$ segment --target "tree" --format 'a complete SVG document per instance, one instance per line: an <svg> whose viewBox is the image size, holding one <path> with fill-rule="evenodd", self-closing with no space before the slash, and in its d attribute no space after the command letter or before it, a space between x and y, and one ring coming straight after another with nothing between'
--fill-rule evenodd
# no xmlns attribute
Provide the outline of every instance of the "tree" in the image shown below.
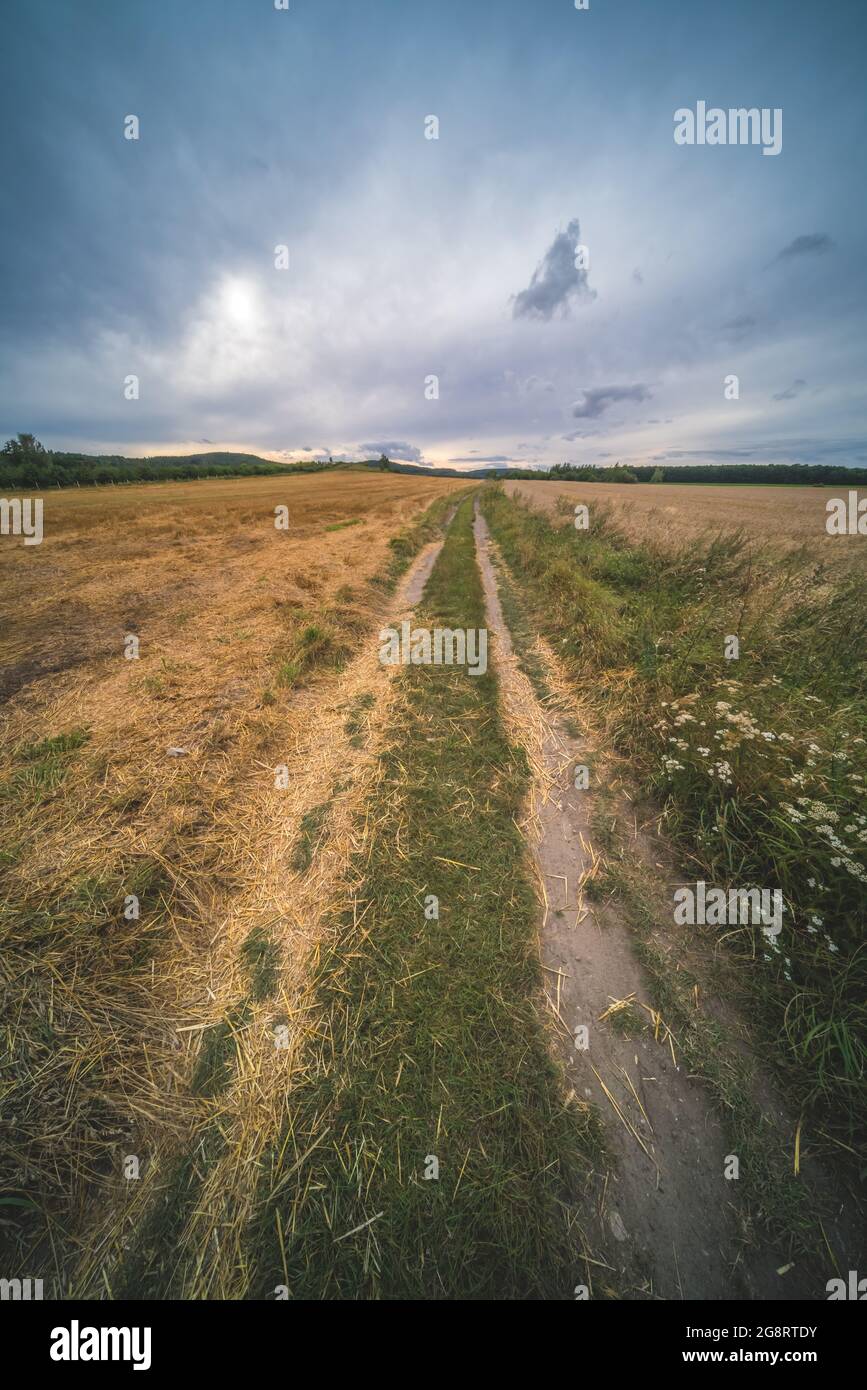
<svg viewBox="0 0 867 1390"><path fill-rule="evenodd" d="M8 440L0 453L4 485L17 487L42 486L57 478L53 456L45 449L34 435L29 433L19 433L16 438Z"/></svg>
<svg viewBox="0 0 867 1390"><path fill-rule="evenodd" d="M636 483L638 479L636 474L618 462L613 469L607 471L607 476L609 480L621 483Z"/></svg>
<svg viewBox="0 0 867 1390"><path fill-rule="evenodd" d="M45 458L47 452L33 434L27 433L19 433L15 439L8 440L2 450L3 454L12 458L16 463L27 463L34 459Z"/></svg>
<svg viewBox="0 0 867 1390"><path fill-rule="evenodd" d="M654 471L650 479L650 483L660 483L664 482L664 471L661 467L657 467Z"/></svg>
<svg viewBox="0 0 867 1390"><path fill-rule="evenodd" d="M380 471L388 471L390 467L390 459L382 452L379 459L379 467Z"/></svg>

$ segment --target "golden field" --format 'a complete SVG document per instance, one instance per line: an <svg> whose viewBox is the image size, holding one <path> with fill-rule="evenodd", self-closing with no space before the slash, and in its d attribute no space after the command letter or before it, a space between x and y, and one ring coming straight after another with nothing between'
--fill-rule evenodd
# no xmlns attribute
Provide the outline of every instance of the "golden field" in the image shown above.
<svg viewBox="0 0 867 1390"><path fill-rule="evenodd" d="M847 497L845 487L803 487L684 484L662 483L609 484L598 482L542 482L518 480L504 483L506 493L525 495L533 505L554 514L562 497L571 504L610 504L614 518L629 537L676 545L706 530L743 530L748 539L791 548L807 544L825 559L835 560L844 554L848 562L865 563L864 536L829 536L825 531L826 504L831 497Z"/></svg>
<svg viewBox="0 0 867 1390"><path fill-rule="evenodd" d="M44 543L29 548L11 536L0 541L0 575L5 601L0 643L0 1031L8 1064L0 1075L0 1104L7 1122L0 1187L18 1203L0 1234L11 1250L3 1269L35 1267L92 1291L108 1246L124 1241L178 1142L213 1119L215 1103L189 1086L206 1036L222 1027L245 990L245 964L276 920L273 950L282 960L279 1017L292 1019L319 918L328 905L327 876L337 874L342 855L330 849L306 885L299 866L299 833L312 815L320 835L327 803L331 829L347 821L372 759L365 742L382 695L375 636L389 599L376 579L388 569L391 539L461 482L365 472L91 488L45 493ZM123 1182L121 1164L130 1153L141 1161L142 1182ZM138 659L124 659L124 642L133 634L140 642ZM277 506L288 507L288 531L274 528Z"/></svg>

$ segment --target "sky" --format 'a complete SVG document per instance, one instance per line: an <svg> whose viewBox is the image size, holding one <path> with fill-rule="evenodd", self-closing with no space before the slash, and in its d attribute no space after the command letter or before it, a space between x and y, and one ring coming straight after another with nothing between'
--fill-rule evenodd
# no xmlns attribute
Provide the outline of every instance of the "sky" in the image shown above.
<svg viewBox="0 0 867 1390"><path fill-rule="evenodd" d="M230 448L278 459L379 456L446 466L710 462L867 462L865 314L867 307L865 2L850 0L591 0L586 11L562 0L285 0L155 0L24 0L4 7L0 247L0 435L31 431L49 448L139 456ZM758 144L677 144L675 112L709 108L780 110L781 150L770 155ZM124 138L135 115L139 139Z"/></svg>

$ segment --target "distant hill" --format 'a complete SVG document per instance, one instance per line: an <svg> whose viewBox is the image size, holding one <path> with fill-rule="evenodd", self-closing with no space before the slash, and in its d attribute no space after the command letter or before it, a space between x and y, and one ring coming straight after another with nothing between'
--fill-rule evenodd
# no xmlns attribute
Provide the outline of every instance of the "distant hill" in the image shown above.
<svg viewBox="0 0 867 1390"><path fill-rule="evenodd" d="M19 441L11 441L0 454L0 487L11 488L136 483L146 481L184 480L205 477L235 477L302 473L359 468L426 475L478 478L491 476L494 470L477 470L466 474L454 469L441 469L377 459L353 461L301 460L282 463L264 459L254 454L212 451L188 455L165 455L137 458L114 455L94 455L42 449L31 436L19 436Z"/></svg>

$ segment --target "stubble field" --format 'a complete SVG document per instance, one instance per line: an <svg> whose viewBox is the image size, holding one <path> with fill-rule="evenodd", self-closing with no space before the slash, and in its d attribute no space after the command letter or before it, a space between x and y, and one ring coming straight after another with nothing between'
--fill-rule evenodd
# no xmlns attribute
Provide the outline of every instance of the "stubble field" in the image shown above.
<svg viewBox="0 0 867 1390"><path fill-rule="evenodd" d="M207 1119L208 1100L190 1092L190 1077L213 1025L222 1025L249 974L275 969L266 923L280 917L288 976L300 968L326 894L309 904L291 887L299 824L331 796L329 749L353 717L362 730L368 714L344 708L354 689L337 685L364 636L376 632L392 577L417 542L412 526L427 507L454 492L456 481L351 473L77 489L45 493L44 542L29 548L12 536L0 544L2 699L0 737L0 983L5 1060L0 1093L6 1126L0 1183L13 1216L0 1233L19 1261L65 1283L82 1257L86 1284L96 1222L117 1230L117 1193L146 1195L160 1153ZM144 1181L123 1185L120 1168L125 1154L139 1155ZM287 529L275 528L275 507L287 507ZM276 767L285 768L283 787L274 787Z"/></svg>

